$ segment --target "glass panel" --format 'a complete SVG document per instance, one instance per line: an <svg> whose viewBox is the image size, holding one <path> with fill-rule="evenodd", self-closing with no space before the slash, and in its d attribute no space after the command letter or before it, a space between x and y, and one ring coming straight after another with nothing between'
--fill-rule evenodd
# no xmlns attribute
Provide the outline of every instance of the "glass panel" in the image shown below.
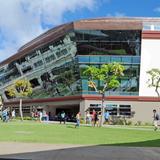
<svg viewBox="0 0 160 160"><path fill-rule="evenodd" d="M81 62L89 62L89 56L78 56L78 61Z"/></svg>
<svg viewBox="0 0 160 160"><path fill-rule="evenodd" d="M121 62L121 57L111 57L111 62Z"/></svg>
<svg viewBox="0 0 160 160"><path fill-rule="evenodd" d="M110 63L110 56L101 56L100 58L100 62L105 63Z"/></svg>
<svg viewBox="0 0 160 160"><path fill-rule="evenodd" d="M81 93L82 89L82 88L79 69L78 62L75 57L76 51L76 43L72 40L75 35L73 31L73 35L69 33L56 40L58 41L49 43L42 47L37 49L36 51L25 56L18 60L13 63L8 64L8 68L6 68L5 76L3 76L1 83L4 81L5 84L11 80L15 80L19 76L23 76L22 73L25 75L27 72L27 77L29 81L33 84L35 89L34 88L33 93L30 98L44 98L51 97L64 96L77 95ZM49 62L54 62L55 63L51 63Z"/></svg>
<svg viewBox="0 0 160 160"><path fill-rule="evenodd" d="M122 57L122 62L125 63L130 63L131 65L132 61L132 57Z"/></svg>
<svg viewBox="0 0 160 160"><path fill-rule="evenodd" d="M130 116L131 114L131 105L119 105L119 114L125 116Z"/></svg>
<svg viewBox="0 0 160 160"><path fill-rule="evenodd" d="M160 25L154 25L154 30L160 31Z"/></svg>
<svg viewBox="0 0 160 160"><path fill-rule="evenodd" d="M90 56L90 63L96 62L99 63L100 61L100 57L98 56Z"/></svg>
<svg viewBox="0 0 160 160"><path fill-rule="evenodd" d="M132 57L132 63L135 63L140 64L140 57Z"/></svg>
<svg viewBox="0 0 160 160"><path fill-rule="evenodd" d="M114 104L106 104L106 105L105 109L109 111L110 115L117 115L117 111L118 113L117 109L118 105Z"/></svg>
<svg viewBox="0 0 160 160"><path fill-rule="evenodd" d="M151 25L144 25L143 28L143 30L151 30Z"/></svg>
<svg viewBox="0 0 160 160"><path fill-rule="evenodd" d="M141 31L139 30L75 30L76 34L77 52L78 55L122 55L140 55L141 33Z"/></svg>

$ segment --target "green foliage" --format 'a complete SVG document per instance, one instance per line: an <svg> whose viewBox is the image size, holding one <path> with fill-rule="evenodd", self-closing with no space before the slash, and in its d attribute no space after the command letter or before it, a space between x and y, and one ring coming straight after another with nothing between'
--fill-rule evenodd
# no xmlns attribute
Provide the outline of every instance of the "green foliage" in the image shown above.
<svg viewBox="0 0 160 160"><path fill-rule="evenodd" d="M145 122L144 125L147 126L152 126L153 124L149 122Z"/></svg>
<svg viewBox="0 0 160 160"><path fill-rule="evenodd" d="M104 64L100 67L102 68L98 68L94 66L90 66L84 70L83 75L88 77L89 81L88 86L95 89L95 91L100 92L100 93L105 92L106 89L113 88L117 88L120 84L118 78L122 76L123 76L124 66L123 66L119 63L113 62L115 63ZM103 88L101 89L97 88L96 84L95 84L94 80L99 80L103 82Z"/></svg>
<svg viewBox="0 0 160 160"><path fill-rule="evenodd" d="M148 82L148 87L152 87L155 88L155 91L159 97L160 95L158 90L160 86L160 70L156 68L154 68L152 69L148 71L147 70L147 74L149 74L149 78L147 84Z"/></svg>
<svg viewBox="0 0 160 160"><path fill-rule="evenodd" d="M142 125L142 121L137 121L135 125L140 126Z"/></svg>
<svg viewBox="0 0 160 160"><path fill-rule="evenodd" d="M132 121L128 120L127 123L127 125L132 125Z"/></svg>
<svg viewBox="0 0 160 160"><path fill-rule="evenodd" d="M32 94L32 88L31 84L28 80L22 79L23 80L19 80L15 81L13 85L9 86L6 90L9 96L14 97L24 97L28 96Z"/></svg>

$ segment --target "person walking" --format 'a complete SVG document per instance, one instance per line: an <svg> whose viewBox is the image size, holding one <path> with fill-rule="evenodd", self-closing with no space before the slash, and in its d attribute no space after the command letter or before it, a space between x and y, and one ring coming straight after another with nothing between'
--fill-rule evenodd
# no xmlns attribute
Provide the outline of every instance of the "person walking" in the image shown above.
<svg viewBox="0 0 160 160"><path fill-rule="evenodd" d="M75 128L80 126L80 121L81 113L79 111L76 115L76 121Z"/></svg>
<svg viewBox="0 0 160 160"><path fill-rule="evenodd" d="M96 114L96 111L93 109L91 117L92 119L92 126L95 126L95 120L96 116L95 118Z"/></svg>
<svg viewBox="0 0 160 160"><path fill-rule="evenodd" d="M155 132L158 128L158 126L159 116L156 110L154 108L153 112L153 116L154 128L155 126L154 130Z"/></svg>
<svg viewBox="0 0 160 160"><path fill-rule="evenodd" d="M12 118L12 120L15 119L16 116L15 111L14 109L11 114Z"/></svg>
<svg viewBox="0 0 160 160"><path fill-rule="evenodd" d="M90 124L91 120L91 116L88 110L86 113L86 124Z"/></svg>
<svg viewBox="0 0 160 160"><path fill-rule="evenodd" d="M105 123L108 124L109 124L109 121L110 115L108 110L106 110L106 112L104 114Z"/></svg>
<svg viewBox="0 0 160 160"><path fill-rule="evenodd" d="M60 115L60 125L62 121L65 125L66 118L66 115L64 111L62 111Z"/></svg>
<svg viewBox="0 0 160 160"><path fill-rule="evenodd" d="M98 112L95 112L94 123L94 127L97 126L98 128L99 122L99 116Z"/></svg>

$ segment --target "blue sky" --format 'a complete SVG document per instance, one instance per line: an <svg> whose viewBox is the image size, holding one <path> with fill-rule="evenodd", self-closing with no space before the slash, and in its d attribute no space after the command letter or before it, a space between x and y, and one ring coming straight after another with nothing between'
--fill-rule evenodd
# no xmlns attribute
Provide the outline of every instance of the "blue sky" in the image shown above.
<svg viewBox="0 0 160 160"><path fill-rule="evenodd" d="M0 0L0 62L12 55L15 54L20 47L37 36L51 28L60 24L76 20L88 18L105 17L150 17L160 17L160 0L4 0Z"/></svg>

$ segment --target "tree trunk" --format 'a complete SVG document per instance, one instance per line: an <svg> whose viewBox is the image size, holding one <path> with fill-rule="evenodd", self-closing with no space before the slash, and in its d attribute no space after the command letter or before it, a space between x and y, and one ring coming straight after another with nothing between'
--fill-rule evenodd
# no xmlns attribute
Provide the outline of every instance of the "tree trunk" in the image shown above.
<svg viewBox="0 0 160 160"><path fill-rule="evenodd" d="M101 93L102 97L102 106L101 113L100 122L99 126L101 127L103 125L104 119L104 101L105 93Z"/></svg>
<svg viewBox="0 0 160 160"><path fill-rule="evenodd" d="M19 110L21 119L21 121L23 121L23 117L22 104L22 98L20 98Z"/></svg>
<svg viewBox="0 0 160 160"><path fill-rule="evenodd" d="M160 95L158 91L158 86L156 86L155 92L156 92L159 98Z"/></svg>

